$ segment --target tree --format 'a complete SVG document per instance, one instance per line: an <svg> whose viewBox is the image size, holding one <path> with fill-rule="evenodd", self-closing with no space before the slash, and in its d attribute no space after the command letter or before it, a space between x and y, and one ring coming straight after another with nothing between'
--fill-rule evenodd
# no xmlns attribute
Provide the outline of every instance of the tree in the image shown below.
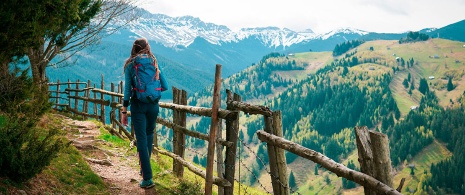
<svg viewBox="0 0 465 195"><path fill-rule="evenodd" d="M66 61L75 54L85 48L96 44L105 36L111 35L136 17L128 13L136 7L131 5L132 0L81 0L77 1L77 5L68 3L63 6L62 10L67 10L71 8L76 9L74 12L60 12L59 16L62 17L61 24L52 31L47 32L44 36L40 36L36 37L37 41L41 46L29 48L27 54L30 61L34 83L39 83L45 81L46 73L46 66L52 66L59 67L69 65ZM126 20L121 23L112 23L113 20L124 15ZM58 54L61 58L55 63L50 63Z"/></svg>
<svg viewBox="0 0 465 195"><path fill-rule="evenodd" d="M3 0L0 9L0 62L2 66L7 66L13 59L16 56L22 57L26 53L29 48L38 48L41 44L40 40L36 37L44 37L49 32L57 28L61 25L62 15L61 15L66 5L76 5L77 1L71 0L67 0L59 1L55 0L33 1ZM75 14L76 12L75 6L69 6L65 11L71 14Z"/></svg>
<svg viewBox="0 0 465 195"><path fill-rule="evenodd" d="M447 90L450 91L452 91L454 88L454 86L452 82L452 78L449 78L447 86Z"/></svg>
<svg viewBox="0 0 465 195"><path fill-rule="evenodd" d="M290 172L289 181L289 185L291 189L295 189L297 186L296 182L295 177L292 171Z"/></svg>
<svg viewBox="0 0 465 195"><path fill-rule="evenodd" d="M423 94L427 94L425 93L429 92L429 87L427 82L425 78L421 78L423 79L420 79L419 87L418 90Z"/></svg>

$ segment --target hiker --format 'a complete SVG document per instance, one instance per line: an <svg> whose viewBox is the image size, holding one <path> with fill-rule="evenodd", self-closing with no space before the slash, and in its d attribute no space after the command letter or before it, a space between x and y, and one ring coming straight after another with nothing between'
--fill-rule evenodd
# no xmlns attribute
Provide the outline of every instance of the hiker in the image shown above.
<svg viewBox="0 0 465 195"><path fill-rule="evenodd" d="M127 109L130 103L131 118L134 129L130 130L135 132L141 172L143 179L140 183L140 188L150 188L156 186L152 180L152 171L150 163L150 160L153 144L154 133L156 120L159 112L159 107L158 100L160 99L160 95L152 95L151 98L141 98L140 94L146 90L159 90L157 91L151 91L159 94L163 91L167 90L167 84L162 71L156 59L151 50L147 39L143 38L137 38L133 44L130 56L125 62L124 67L125 82L123 107L121 111L123 125L127 126L128 122L127 113ZM144 72L150 74L150 78L158 83L159 87L155 89L150 88L144 89L138 88L139 84L141 84L141 80L145 79L143 76L144 70L148 70Z"/></svg>

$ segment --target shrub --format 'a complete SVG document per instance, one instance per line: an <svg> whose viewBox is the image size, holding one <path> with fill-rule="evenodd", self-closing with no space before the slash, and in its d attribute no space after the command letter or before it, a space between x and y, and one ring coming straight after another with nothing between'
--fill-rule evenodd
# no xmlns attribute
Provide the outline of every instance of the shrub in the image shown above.
<svg viewBox="0 0 465 195"><path fill-rule="evenodd" d="M31 78L27 75L27 71L22 71L15 67L11 70L6 67L1 67L0 72L0 106L3 110L0 110L0 176L6 176L16 182L24 182L41 172L44 167L48 165L62 147L64 142L56 136L59 132L58 129L44 130L35 126L42 115L51 109L51 105L48 100L47 86L39 87L34 85Z"/></svg>

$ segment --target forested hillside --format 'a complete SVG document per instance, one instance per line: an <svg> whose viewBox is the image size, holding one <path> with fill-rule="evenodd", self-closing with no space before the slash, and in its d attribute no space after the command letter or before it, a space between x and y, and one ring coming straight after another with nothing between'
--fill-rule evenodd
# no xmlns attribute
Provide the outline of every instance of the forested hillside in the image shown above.
<svg viewBox="0 0 465 195"><path fill-rule="evenodd" d="M424 169L424 173L430 174L429 179L425 176L424 182L409 183L409 190L423 188L431 191L460 192L461 188L453 187L448 184L432 184L431 181L438 181L444 167L452 167L456 164L463 161L463 157L455 155L461 149L457 143L461 142L460 134L463 111L458 100L465 88L462 78L464 70L465 50L463 43L437 39L422 42L401 44L396 41L368 41L338 57L332 58L329 52L318 53L314 52L301 53L293 55L269 54L260 61L247 69L224 80L223 86L239 94L248 102L262 104L268 106L273 110L281 110L283 114L283 122L284 134L286 138L323 153L336 160L347 163L346 159L352 156L355 145L353 127L357 125L365 125L372 129L386 133L390 138L392 163L399 172L408 167L409 163L415 163L412 159L436 140L447 145L454 155L448 161L446 155L430 162L443 162ZM254 135L256 131L263 128L263 120L252 116L243 116L246 125L242 128L241 137L262 158L267 159L265 145L259 143ZM290 170L294 173L299 191L303 193L317 191L301 188L314 173L301 174L301 161L296 159L295 155L288 153L287 158ZM209 88L190 97L190 104L200 106L208 106L211 102L210 96L213 87ZM334 187L328 192L334 192L355 186L346 183L342 184L338 178L327 177L338 181L325 184ZM191 124L196 130L208 129L209 121L202 119ZM249 164L256 164L254 172L259 173L264 168L256 161ZM463 184L464 179L459 177L461 172L456 168L457 182ZM447 85L450 79L454 89L448 90ZM244 180L254 184L254 177ZM444 109L451 106L460 107L453 109ZM266 176L266 172L261 173Z"/></svg>

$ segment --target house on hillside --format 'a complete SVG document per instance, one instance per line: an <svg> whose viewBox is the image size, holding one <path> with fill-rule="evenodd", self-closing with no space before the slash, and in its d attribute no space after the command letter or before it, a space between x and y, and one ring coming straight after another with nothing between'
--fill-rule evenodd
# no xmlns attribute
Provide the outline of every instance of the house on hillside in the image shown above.
<svg viewBox="0 0 465 195"><path fill-rule="evenodd" d="M412 106L409 108L412 110L414 110L418 109L418 106L416 105Z"/></svg>
<svg viewBox="0 0 465 195"><path fill-rule="evenodd" d="M436 77L432 76L427 77L431 80L436 79L434 78Z"/></svg>

